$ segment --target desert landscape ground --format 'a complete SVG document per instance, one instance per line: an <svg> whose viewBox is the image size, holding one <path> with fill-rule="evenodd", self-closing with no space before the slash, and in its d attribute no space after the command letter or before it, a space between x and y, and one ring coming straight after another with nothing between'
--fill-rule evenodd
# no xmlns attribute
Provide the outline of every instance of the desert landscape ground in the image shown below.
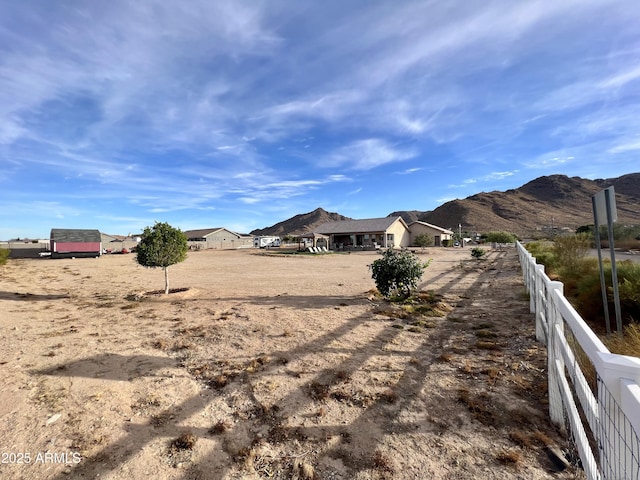
<svg viewBox="0 0 640 480"><path fill-rule="evenodd" d="M320 255L284 255L252 250L191 252L186 261L170 268L171 295L156 294L164 285L163 271L142 268L131 255L107 255L97 259L13 259L0 270L0 363L4 379L0 397L1 479L257 479L261 478L338 479L504 479L583 478L580 470L572 466L561 471L547 454L548 447L558 447L572 460L571 446L550 423L547 417L545 348L534 339L534 327L514 250L489 250L485 261L472 261L468 249L428 249L418 255L431 260L420 285L422 303L415 305L390 305L375 295L368 265L379 256L374 252Z"/></svg>

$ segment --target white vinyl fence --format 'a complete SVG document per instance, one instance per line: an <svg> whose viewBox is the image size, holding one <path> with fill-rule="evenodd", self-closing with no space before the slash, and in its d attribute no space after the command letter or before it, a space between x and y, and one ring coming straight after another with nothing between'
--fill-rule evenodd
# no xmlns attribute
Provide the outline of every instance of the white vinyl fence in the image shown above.
<svg viewBox="0 0 640 480"><path fill-rule="evenodd" d="M544 270L544 266L536 264L536 260L519 242L516 245L526 288L530 296L530 311L536 315L536 340L546 343L548 352L549 414L552 422L568 433L578 453L581 465L588 479L640 480L640 358L612 354L580 316L563 295L563 283L549 280Z"/></svg>

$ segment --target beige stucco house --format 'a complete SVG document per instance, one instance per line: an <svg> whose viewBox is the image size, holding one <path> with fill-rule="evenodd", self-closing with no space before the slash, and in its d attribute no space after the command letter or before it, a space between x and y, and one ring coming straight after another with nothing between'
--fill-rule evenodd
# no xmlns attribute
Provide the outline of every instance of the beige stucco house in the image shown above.
<svg viewBox="0 0 640 480"><path fill-rule="evenodd" d="M329 248L336 250L349 250L371 248L397 248L411 246L411 233L408 226L401 216L396 217L389 217L369 219L337 221L325 223L316 228L314 232L329 237Z"/></svg>
<svg viewBox="0 0 640 480"><path fill-rule="evenodd" d="M411 245L415 245L415 240L417 236L425 234L433 238L434 241L433 246L441 246L443 240L451 240L452 236L454 232L444 228L421 221L416 221L409 224L411 236Z"/></svg>
<svg viewBox="0 0 640 480"><path fill-rule="evenodd" d="M248 235L239 234L222 227L217 228L211 228L205 229L184 231L190 249L194 250L207 249L226 249L249 248L253 246L253 237Z"/></svg>

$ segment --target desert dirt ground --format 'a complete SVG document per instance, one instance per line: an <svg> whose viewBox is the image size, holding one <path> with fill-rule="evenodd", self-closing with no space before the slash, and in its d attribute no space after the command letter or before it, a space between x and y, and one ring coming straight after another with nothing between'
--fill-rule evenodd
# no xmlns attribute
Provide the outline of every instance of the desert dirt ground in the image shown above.
<svg viewBox="0 0 640 480"><path fill-rule="evenodd" d="M0 366L3 376L0 403L1 479L257 479L261 478L340 479L504 479L583 478L573 466L559 472L547 454L548 445L569 451L569 445L550 423L547 417L545 348L534 339L534 320L529 310L515 250L488 250L485 260L473 261L468 249L429 248L418 256L431 260L420 285L422 304L393 306L371 293L374 285L368 265L381 256L373 252L319 255L283 255L251 250L194 252L168 272L172 288L178 290L168 295L153 293L164 286L164 272L137 266L133 255L107 255L97 259L14 259L0 269Z"/></svg>

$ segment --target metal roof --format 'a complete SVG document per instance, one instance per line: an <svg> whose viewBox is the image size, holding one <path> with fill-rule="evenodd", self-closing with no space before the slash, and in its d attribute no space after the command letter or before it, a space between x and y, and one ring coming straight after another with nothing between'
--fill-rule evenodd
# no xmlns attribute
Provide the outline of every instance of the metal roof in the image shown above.
<svg viewBox="0 0 640 480"><path fill-rule="evenodd" d="M77 242L100 243L102 238L99 230L95 229L57 229L55 228L51 230L50 239L57 242Z"/></svg>
<svg viewBox="0 0 640 480"><path fill-rule="evenodd" d="M375 233L384 232L394 223L399 219L407 228L407 225L401 217L385 217L381 218L354 220L336 221L323 224L314 229L315 232L326 234L341 234L364 233Z"/></svg>

